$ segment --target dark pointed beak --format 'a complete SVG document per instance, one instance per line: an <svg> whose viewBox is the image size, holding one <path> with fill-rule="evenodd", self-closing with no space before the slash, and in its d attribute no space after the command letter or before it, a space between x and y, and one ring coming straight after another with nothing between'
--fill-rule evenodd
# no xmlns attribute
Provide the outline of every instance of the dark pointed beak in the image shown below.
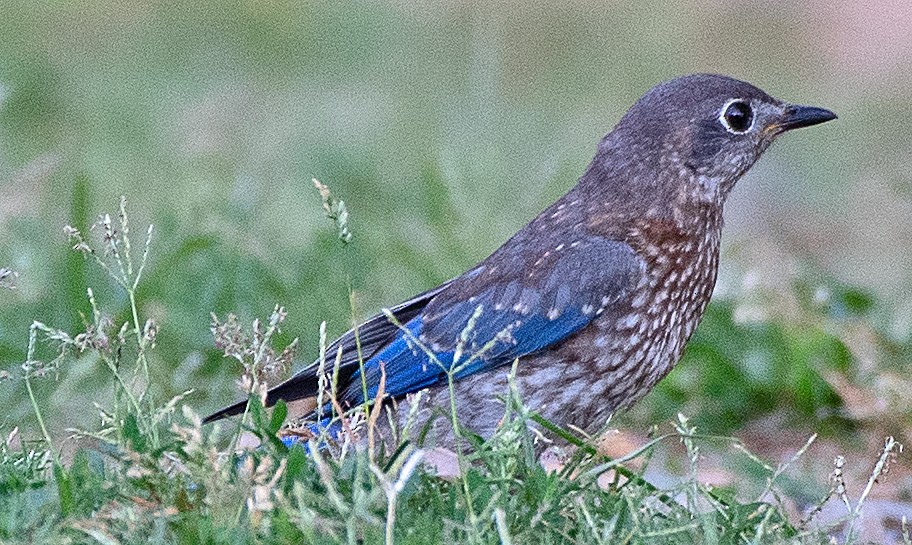
<svg viewBox="0 0 912 545"><path fill-rule="evenodd" d="M829 110L822 108L810 106L796 105L788 105L779 120L772 124L770 128L779 133L798 128L806 127L826 122L837 118L836 114Z"/></svg>

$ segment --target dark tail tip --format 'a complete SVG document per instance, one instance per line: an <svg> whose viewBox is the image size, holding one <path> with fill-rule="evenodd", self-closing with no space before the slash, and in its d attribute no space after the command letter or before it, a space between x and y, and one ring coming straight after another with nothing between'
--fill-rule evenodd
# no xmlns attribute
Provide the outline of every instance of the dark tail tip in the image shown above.
<svg viewBox="0 0 912 545"><path fill-rule="evenodd" d="M275 405L280 399L289 402L315 395L317 390L317 379L313 376L299 374L269 390L267 394L265 405L269 407ZM240 414L246 409L247 400L237 402L219 410L203 419L203 424L207 424L224 418Z"/></svg>
<svg viewBox="0 0 912 545"><path fill-rule="evenodd" d="M214 413L204 418L202 422L205 425L221 419L239 414L243 412L247 404L247 400L241 401L221 409Z"/></svg>

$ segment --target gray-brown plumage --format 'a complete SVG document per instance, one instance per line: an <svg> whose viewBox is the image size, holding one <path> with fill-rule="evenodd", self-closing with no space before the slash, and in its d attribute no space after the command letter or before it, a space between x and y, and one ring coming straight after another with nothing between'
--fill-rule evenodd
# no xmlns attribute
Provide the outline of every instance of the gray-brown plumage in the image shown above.
<svg viewBox="0 0 912 545"><path fill-rule="evenodd" d="M600 142L597 153L577 185L469 272L391 309L404 331L379 314L360 326L363 378L351 331L329 348L344 347L338 398L350 407L375 397L384 367L386 390L404 421L415 392L423 391L418 425L449 403L447 370L455 377L454 392L461 423L484 437L491 433L504 413L498 398L505 394L508 365L519 357L516 381L526 404L555 423L595 431L612 411L636 402L673 368L702 316L716 281L724 201L736 183L781 132L835 119L829 110L785 103L744 82L716 75L692 75L665 82L647 92ZM308 368L270 392L268 402L305 400L305 419L324 419L330 412L315 412L313 400L318 388L315 367ZM432 437L440 444L452 445L454 438L446 418L434 420ZM459 358L458 341L474 314L479 312ZM239 412L243 405L238 403L210 416L208 421Z"/></svg>

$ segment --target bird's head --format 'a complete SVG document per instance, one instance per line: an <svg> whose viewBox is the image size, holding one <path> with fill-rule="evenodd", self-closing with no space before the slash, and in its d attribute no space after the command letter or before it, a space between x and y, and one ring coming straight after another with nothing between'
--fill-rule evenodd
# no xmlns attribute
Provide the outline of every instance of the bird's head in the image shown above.
<svg viewBox="0 0 912 545"><path fill-rule="evenodd" d="M748 83L719 75L697 74L678 78L660 84L650 90L634 104L611 133L603 139L597 161L601 160L603 169L621 168L629 174L636 173L634 182L642 191L658 190L658 194L689 192L695 198L722 202L740 176L753 164L779 135L792 129L818 124L837 118L834 113L826 109L792 104L777 99Z"/></svg>

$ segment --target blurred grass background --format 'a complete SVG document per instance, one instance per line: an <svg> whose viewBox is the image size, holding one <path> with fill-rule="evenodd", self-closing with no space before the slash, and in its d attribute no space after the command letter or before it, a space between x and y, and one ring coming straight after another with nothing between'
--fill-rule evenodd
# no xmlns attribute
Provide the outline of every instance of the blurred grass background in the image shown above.
<svg viewBox="0 0 912 545"><path fill-rule="evenodd" d="M135 227L157 226L149 272L139 292L144 311L161 325L152 369L162 396L196 387L192 401L201 413L234 399L234 370L212 347L209 313L266 316L278 302L290 311L285 337L301 336L304 362L316 353L318 324L326 319L330 334L343 332L350 322L349 289L355 290L356 314L362 317L460 273L484 257L573 184L593 154L596 142L643 92L662 79L699 71L724 73L750 81L780 98L832 108L840 121L785 137L742 181L728 204L722 271L716 301L681 367L632 414L647 423L685 409L708 432L725 433L783 407L810 430L832 429L830 419L846 417L828 372L845 372L856 364L834 324L861 318L887 339L893 351L865 369L873 377L887 361L897 375L907 372L912 319L912 149L907 120L911 117L912 6L886 3L863 8L851 2L616 2L315 1L157 2L90 0L55 2L2 0L0 15L0 265L20 272L17 291L0 291L0 363L13 370L22 362L31 320L78 332L89 307L84 287L94 285L102 306L122 319L128 316L123 294L65 245L64 224L85 229L125 193ZM39 392L59 411L51 420L54 431L95 418L91 401L108 386L97 361L85 360ZM349 207L355 243L343 248L322 215L311 177L324 181ZM29 427L22 389L17 382L0 383L2 424ZM908 425L908 400L898 415Z"/></svg>

